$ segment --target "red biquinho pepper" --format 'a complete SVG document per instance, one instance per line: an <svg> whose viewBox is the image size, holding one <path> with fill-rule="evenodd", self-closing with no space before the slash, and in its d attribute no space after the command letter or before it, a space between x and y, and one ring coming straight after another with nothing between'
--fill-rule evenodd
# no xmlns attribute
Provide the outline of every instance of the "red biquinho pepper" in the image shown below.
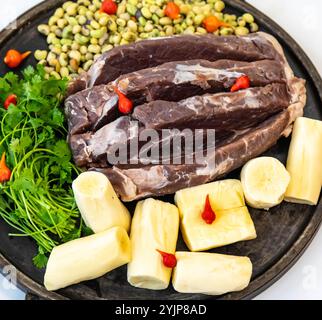
<svg viewBox="0 0 322 320"><path fill-rule="evenodd" d="M160 254L162 257L162 261L164 266L169 268L173 268L177 265L177 261L175 255L173 254L168 253L161 251L157 249L157 250Z"/></svg>
<svg viewBox="0 0 322 320"><path fill-rule="evenodd" d="M179 18L180 14L180 9L178 5L173 2L168 2L164 11L164 14L170 18L174 20Z"/></svg>
<svg viewBox="0 0 322 320"><path fill-rule="evenodd" d="M3 183L9 181L11 176L11 171L6 164L5 157L5 153L3 153L0 162L0 183Z"/></svg>
<svg viewBox="0 0 322 320"><path fill-rule="evenodd" d="M204 221L208 224L212 224L215 220L216 219L216 215L211 206L210 202L209 195L207 195L206 198L204 209L201 216Z"/></svg>
<svg viewBox="0 0 322 320"><path fill-rule="evenodd" d="M113 15L117 13L118 5L112 0L104 0L102 3L100 11L103 12L104 12L110 15Z"/></svg>
<svg viewBox="0 0 322 320"><path fill-rule="evenodd" d="M215 16L209 16L203 20L203 26L207 31L208 33L212 33L218 30L219 28L224 27L230 27L230 24L224 22L220 20Z"/></svg>
<svg viewBox="0 0 322 320"><path fill-rule="evenodd" d="M14 94L10 94L6 99L4 103L4 108L7 110L11 104L16 105L17 105L17 96Z"/></svg>
<svg viewBox="0 0 322 320"><path fill-rule="evenodd" d="M237 79L234 85L232 86L230 91L233 92L240 91L238 90L246 89L250 87L250 80L248 76L246 75L244 75Z"/></svg>
<svg viewBox="0 0 322 320"><path fill-rule="evenodd" d="M120 112L124 114L126 114L130 113L133 109L133 102L124 95L118 88L114 87L114 90L118 96L119 100L119 103L118 107Z"/></svg>
<svg viewBox="0 0 322 320"><path fill-rule="evenodd" d="M26 59L31 53L31 51L28 51L24 53L20 53L19 51L12 49L8 51L4 59L5 64L10 68L15 68L19 66L25 58Z"/></svg>

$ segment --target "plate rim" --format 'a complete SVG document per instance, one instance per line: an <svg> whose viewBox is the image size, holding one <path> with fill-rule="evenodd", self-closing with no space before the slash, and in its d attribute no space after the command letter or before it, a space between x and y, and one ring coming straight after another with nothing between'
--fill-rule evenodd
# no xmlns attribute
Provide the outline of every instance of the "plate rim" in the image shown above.
<svg viewBox="0 0 322 320"><path fill-rule="evenodd" d="M205 300L217 299L234 300L246 300L253 298L265 290L279 279L295 264L305 251L310 244L319 229L322 222L322 202L320 199L320 203L316 206L315 212L303 231L296 240L292 243L287 252L268 269L262 274L253 280L247 288L242 291L230 293L221 297L201 296ZM270 18L250 4L240 0L224 0L228 5L242 11L249 12L261 20L265 25L269 27L271 34L275 36L279 41L288 46L302 64L309 74L322 102L322 79L315 66L305 52L293 38L280 26ZM17 268L0 252L0 271L2 274L5 267L10 266L15 268L17 276L17 286L25 292L28 291L44 299L57 300L69 300L69 298L55 292L47 291L44 286L33 280ZM6 42L12 36L26 25L34 17L51 10L64 2L64 0L46 0L33 7L19 16L15 21L16 29L10 29L10 24L0 32L0 43Z"/></svg>

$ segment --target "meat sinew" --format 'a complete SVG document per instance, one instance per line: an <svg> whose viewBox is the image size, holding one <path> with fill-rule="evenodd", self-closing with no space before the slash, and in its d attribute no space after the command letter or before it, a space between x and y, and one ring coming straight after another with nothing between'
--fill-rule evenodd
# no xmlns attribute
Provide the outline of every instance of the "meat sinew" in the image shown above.
<svg viewBox="0 0 322 320"><path fill-rule="evenodd" d="M230 137L234 132L247 129L260 123L272 115L285 109L289 106L290 100L286 85L276 83L260 88L252 88L234 93L207 94L186 99L176 103L157 100L136 108L133 114L133 119L129 117L121 117L105 126L92 135L87 134L74 136L71 141L74 153L74 159L77 165L82 165L88 163L97 163L98 159L105 160L108 166L107 156L115 151L116 143L119 148L123 144L130 145L130 142L146 129L183 129L187 128L194 129L200 129L207 128L216 130L216 138ZM171 144L170 140L174 138L173 132L169 132L167 138L161 138L153 142L156 148L162 145L165 149L167 144ZM74 143L82 145L84 149L73 147Z"/></svg>
<svg viewBox="0 0 322 320"><path fill-rule="evenodd" d="M112 83L106 85L102 85L81 91L69 97L65 103L65 111L69 120L70 134L76 134L85 132L89 130L96 131L108 123L116 119L119 115L117 111L117 96L113 92L113 88L116 87L129 98L132 100L135 106L148 101L160 100L173 101L178 101L190 97L203 94L207 92L211 93L228 91L238 77L247 74L253 87L266 85L272 83L286 83L283 65L279 62L267 60L252 62L245 62L226 60L221 60L214 62L203 60L190 60L192 61L172 62L155 67L141 70L121 76Z"/></svg>
<svg viewBox="0 0 322 320"><path fill-rule="evenodd" d="M289 135L295 118L302 115L306 99L305 81L295 77L287 62L281 47L275 38L264 33L258 33L245 37L187 36L183 36L143 41L131 45L118 47L105 54L95 62L91 70L84 76L76 80L72 91L88 88L69 97L66 101L66 111L69 121L69 140L76 164L87 168L105 173L123 200L128 201L152 195L158 196L173 193L180 189L212 181L243 165L246 161L260 155L276 143L280 137ZM187 149L193 163L171 162L170 157L175 155L175 150L171 149L172 154L156 159L170 161L146 163L148 146L140 150L141 142L138 143L140 153L133 154L126 151L126 160L138 160L138 162L112 163L109 157L121 146L129 146L145 130L154 129L160 135L149 145L160 150L162 145L172 146L174 140L186 136L182 130L187 128L192 129L216 129L216 146L201 143L199 151ZM125 116L118 112L118 100L113 91L114 86L134 101L135 107L133 113ZM246 74L250 79L251 87L237 92L230 92L231 87L239 77ZM166 129L170 131L169 137L160 134ZM195 160L198 153L202 154L201 161Z"/></svg>
<svg viewBox="0 0 322 320"><path fill-rule="evenodd" d="M136 42L130 45L120 46L108 51L95 61L88 73L84 73L72 83L69 88L69 95L81 90L102 84L107 84L123 74L139 70L156 66L167 62L197 59L203 59L211 61L226 59L241 61L255 61L267 59L271 60L278 59L279 55L270 41L269 41L259 33L243 37L233 36L193 35L185 35L162 38L157 38Z"/></svg>
<svg viewBox="0 0 322 320"><path fill-rule="evenodd" d="M275 145L279 138L287 133L289 127L297 117L302 115L303 107L305 103L305 93L303 81L299 80L293 86L300 90L298 100L293 102L287 109L275 115L243 134L238 135L229 143L219 147L206 158L203 164L159 165L148 166L140 168L121 169L116 166L104 169L98 168L93 170L105 173L117 191L124 201L130 201L144 197L155 195L159 196L173 193L180 189L209 182L222 176L241 166L249 160L260 155L274 145Z"/></svg>

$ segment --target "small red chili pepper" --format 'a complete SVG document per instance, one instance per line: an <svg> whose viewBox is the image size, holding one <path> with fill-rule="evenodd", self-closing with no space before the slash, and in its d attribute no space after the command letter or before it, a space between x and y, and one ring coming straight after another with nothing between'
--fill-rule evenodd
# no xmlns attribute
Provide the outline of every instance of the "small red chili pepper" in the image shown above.
<svg viewBox="0 0 322 320"><path fill-rule="evenodd" d="M16 105L17 105L17 96L14 94L10 94L6 99L4 103L4 108L7 110L11 104Z"/></svg>
<svg viewBox="0 0 322 320"><path fill-rule="evenodd" d="M0 165L0 183L3 183L10 180L11 175L11 171L7 166L5 160L5 153L3 153L1 158Z"/></svg>
<svg viewBox="0 0 322 320"><path fill-rule="evenodd" d="M206 29L208 33L212 33L216 31L221 27L230 27L230 24L224 22L220 20L215 16L209 16L203 20L203 25L205 29Z"/></svg>
<svg viewBox="0 0 322 320"><path fill-rule="evenodd" d="M8 51L4 59L5 64L9 67L11 68L15 68L19 66L25 58L26 59L31 53L31 51L28 51L24 53L20 53L19 51L12 49Z"/></svg>
<svg viewBox="0 0 322 320"><path fill-rule="evenodd" d="M165 267L172 268L173 268L177 265L177 261L175 255L164 252L157 249L157 251L161 254L163 263Z"/></svg>
<svg viewBox="0 0 322 320"><path fill-rule="evenodd" d="M119 98L119 111L122 113L126 114L130 113L133 109L133 102L124 95L118 88L114 87L114 91L115 91Z"/></svg>
<svg viewBox="0 0 322 320"><path fill-rule="evenodd" d="M215 221L216 217L216 215L211 206L209 198L209 195L207 195L205 203L205 206L201 216L202 216L202 218L207 224L211 224Z"/></svg>
<svg viewBox="0 0 322 320"><path fill-rule="evenodd" d="M174 20L179 18L180 13L180 9L178 5L173 2L168 2L164 11L165 15Z"/></svg>
<svg viewBox="0 0 322 320"><path fill-rule="evenodd" d="M230 91L233 92L234 92L238 91L242 89L246 89L250 87L250 80L248 76L246 75L244 76L242 76L236 80L235 84L232 86Z"/></svg>
<svg viewBox="0 0 322 320"><path fill-rule="evenodd" d="M102 3L100 11L103 12L108 13L106 14L112 15L116 14L118 7L118 5L112 0L104 0Z"/></svg>

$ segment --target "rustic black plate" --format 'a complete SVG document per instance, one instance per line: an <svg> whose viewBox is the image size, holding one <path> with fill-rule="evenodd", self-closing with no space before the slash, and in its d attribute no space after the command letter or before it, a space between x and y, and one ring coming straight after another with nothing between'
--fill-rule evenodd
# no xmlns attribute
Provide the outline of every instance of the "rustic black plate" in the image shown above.
<svg viewBox="0 0 322 320"><path fill-rule="evenodd" d="M282 276L297 260L309 244L318 229L322 219L322 200L319 205L314 207L284 203L268 212L250 209L251 214L255 224L258 236L256 240L239 243L214 250L216 252L249 256L253 263L254 269L252 280L248 288L240 292L224 295L217 299L250 299L258 294ZM129 285L126 280L126 267L120 268L99 279L64 289L56 293L46 291L42 285L44 272L37 269L33 266L31 260L36 251L35 243L27 238L10 238L6 235L11 231L6 223L0 220L0 268L10 264L14 265L17 269L19 286L46 299L192 299L214 299L214 297L200 295L178 294L171 288L161 291L156 291L137 289ZM296 75L307 80L308 100L305 112L306 116L322 120L322 81L313 65L306 55L293 39L275 23L256 9L240 0L226 0L230 12L239 14L246 11L254 14L262 30L271 33L280 41L284 48L288 59ZM46 22L48 18L64 0L47 0L20 17L17 22L17 30L8 29L0 33L0 55L1 61L9 48L25 50L46 49L45 39L39 35L36 29L37 24ZM285 163L290 139L282 139L267 154L278 158ZM0 76L9 70L0 62ZM186 250L183 240L179 238L178 249ZM240 171L236 171L228 176L237 178ZM31 56L26 63L36 63ZM167 197L171 202L174 197Z"/></svg>

